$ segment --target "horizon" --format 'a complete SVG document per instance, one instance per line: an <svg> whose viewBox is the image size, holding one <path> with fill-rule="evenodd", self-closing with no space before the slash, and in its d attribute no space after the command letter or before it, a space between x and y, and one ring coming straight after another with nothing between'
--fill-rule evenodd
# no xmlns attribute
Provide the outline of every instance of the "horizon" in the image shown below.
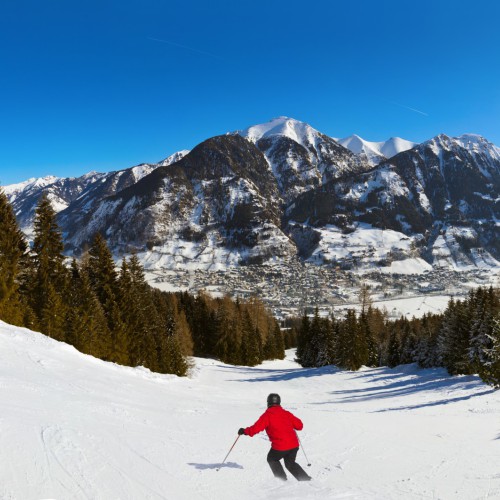
<svg viewBox="0 0 500 500"><path fill-rule="evenodd" d="M496 25L500 4L483 0L472 10L449 0L436 4L427 0L419 3L418 15L410 14L395 0L348 5L322 0L309 10L299 1L254 2L251 7L220 0L209 6L198 0L173 5L151 0L140 6L131 0L103 5L93 1L78 6L57 0L52 8L31 0L2 7L0 39L8 49L0 57L5 76L0 83L4 119L0 125L3 152L0 162L0 185L4 186L43 176L78 177L92 171L107 172L160 161L179 150L190 149L211 137L266 122L282 115L307 123L329 137L342 138L355 134L370 142L381 142L396 136L417 144L443 133L451 137L469 133L480 135L500 146L498 123L500 112L500 68L495 65L500 39Z"/></svg>

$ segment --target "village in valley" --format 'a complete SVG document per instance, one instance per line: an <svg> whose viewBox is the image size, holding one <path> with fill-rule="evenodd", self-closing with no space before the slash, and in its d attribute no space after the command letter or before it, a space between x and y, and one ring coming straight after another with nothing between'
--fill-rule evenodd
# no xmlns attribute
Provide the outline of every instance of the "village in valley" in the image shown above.
<svg viewBox="0 0 500 500"><path fill-rule="evenodd" d="M360 289L367 285L373 305L386 311L389 318L420 316L426 313L438 313L444 310L450 298L464 299L472 288L479 286L499 286L500 274L496 268L479 268L456 271L445 268L437 268L417 274L392 274L380 272L377 268L360 271L343 270L337 267L321 266L296 260L277 264L233 267L217 271L176 269L147 271L146 276L152 286L168 291L189 291L194 294L203 291L214 296L228 295L233 298L247 299L254 296L260 298L285 325L286 319L311 313L316 306L322 316L341 315L348 309L358 309L360 305Z"/></svg>

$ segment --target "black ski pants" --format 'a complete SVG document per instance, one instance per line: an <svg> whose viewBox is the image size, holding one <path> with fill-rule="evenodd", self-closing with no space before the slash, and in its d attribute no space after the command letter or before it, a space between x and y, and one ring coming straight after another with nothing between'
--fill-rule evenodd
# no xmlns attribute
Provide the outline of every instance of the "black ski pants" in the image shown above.
<svg viewBox="0 0 500 500"><path fill-rule="evenodd" d="M311 479L301 466L295 462L297 453L299 449L299 447L284 451L276 450L271 448L267 456L267 460L274 476L283 480L287 480L287 477L280 460L284 459L285 466L292 475L299 481L307 481Z"/></svg>

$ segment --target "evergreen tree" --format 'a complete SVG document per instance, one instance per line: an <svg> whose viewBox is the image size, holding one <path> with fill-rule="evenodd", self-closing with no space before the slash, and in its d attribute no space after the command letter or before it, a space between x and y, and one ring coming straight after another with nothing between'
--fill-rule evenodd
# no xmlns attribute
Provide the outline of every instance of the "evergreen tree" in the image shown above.
<svg viewBox="0 0 500 500"><path fill-rule="evenodd" d="M61 295L56 290L54 286L51 282L48 282L46 289L44 301L39 320L42 332L46 335L60 341L66 341L66 332L65 332L67 308L62 299Z"/></svg>
<svg viewBox="0 0 500 500"><path fill-rule="evenodd" d="M482 374L483 369L489 369L489 354L493 347L493 334L495 323L495 317L500 309L498 297L491 286L488 290L480 288L476 292L474 300L471 293L470 309L472 309L471 318L471 322L469 356L469 361L472 372Z"/></svg>
<svg viewBox="0 0 500 500"><path fill-rule="evenodd" d="M218 303L218 307L215 314L215 329L216 333L215 338L214 353L217 358L226 363L239 364L244 364L242 357L240 344L242 343L241 327L239 323L235 309L230 298L226 296Z"/></svg>
<svg viewBox="0 0 500 500"><path fill-rule="evenodd" d="M366 316L366 321L368 322L368 326L371 338L373 340L375 348L375 353L373 354L374 360L373 364L369 360L370 366L381 366L386 364L387 348L389 341L389 332L387 328L387 311L382 311L376 308L369 307Z"/></svg>
<svg viewBox="0 0 500 500"><path fill-rule="evenodd" d="M470 324L469 320L468 309L463 302L455 302L451 299L444 314L443 320L438 340L438 346L441 359L443 364L452 375L459 374L466 374L470 373L469 355L469 338Z"/></svg>
<svg viewBox="0 0 500 500"><path fill-rule="evenodd" d="M392 328L390 333L388 347L387 362L387 366L393 368L401 364L400 351L400 344L396 329L397 328Z"/></svg>
<svg viewBox="0 0 500 500"><path fill-rule="evenodd" d="M440 366L437 342L441 320L441 316L424 315L421 322L420 334L417 342L416 351L416 360L421 368L426 368Z"/></svg>
<svg viewBox="0 0 500 500"><path fill-rule="evenodd" d="M133 277L125 257L122 262L117 285L118 294L116 298L120 313L117 319L120 326L115 343L122 344L120 350L127 352L129 363L133 366L146 366L149 352L147 344L146 337L149 333L146 327L142 306L144 299L141 293L134 284ZM151 352L156 350L150 347Z"/></svg>
<svg viewBox="0 0 500 500"><path fill-rule="evenodd" d="M207 295L201 291L193 301L189 294L185 293L181 295L183 310L185 311L192 335L194 355L200 357L217 356L216 351L215 344L218 338L217 329L218 320L216 310L211 310L208 305Z"/></svg>
<svg viewBox="0 0 500 500"><path fill-rule="evenodd" d="M310 326L309 340L305 352L304 360L305 362L304 366L310 367L314 367L318 366L318 362L325 363L324 347L326 347L324 331L320 317L318 308L316 306Z"/></svg>
<svg viewBox="0 0 500 500"><path fill-rule="evenodd" d="M310 357L308 354L309 345L311 340L311 324L309 318L306 313L304 313L300 326L297 333L297 340L296 361L304 367L312 366L310 363Z"/></svg>
<svg viewBox="0 0 500 500"><path fill-rule="evenodd" d="M19 290L19 280L23 258L26 254L27 250L27 245L23 235L19 228L11 206L4 192L0 188L0 319L6 322L20 326L24 324L26 311L26 307L22 300Z"/></svg>
<svg viewBox="0 0 500 500"><path fill-rule="evenodd" d="M109 328L113 332L121 322L121 318L117 318L117 305L119 290L118 281L118 277L112 255L104 239L100 233L97 233L91 246L84 262L84 269L88 276L91 285L102 306L105 313Z"/></svg>
<svg viewBox="0 0 500 500"><path fill-rule="evenodd" d="M317 339L317 353L316 355L315 366L319 367L329 365L334 363L335 353L335 339L333 326L328 318L319 318L319 327Z"/></svg>
<svg viewBox="0 0 500 500"><path fill-rule="evenodd" d="M369 357L369 352L367 340L361 329L354 310L348 310L346 318L343 325L345 331L344 336L344 340L346 343L344 347L344 357L342 367L354 371L359 369L363 365L367 364ZM351 341L346 341L349 336Z"/></svg>
<svg viewBox="0 0 500 500"><path fill-rule="evenodd" d="M372 333L369 319L373 314L373 310L371 306L365 311L361 313L359 320L359 326L361 333L365 339L368 352L367 360L365 364L372 367L378 366L378 355L377 348L374 337Z"/></svg>
<svg viewBox="0 0 500 500"><path fill-rule="evenodd" d="M68 314L66 320L67 324L66 329L66 341L74 346L80 351L102 359L110 359L110 356L112 347L111 338L104 312L100 303L91 287L87 274L79 269L74 259L71 266L71 277L68 295Z"/></svg>
<svg viewBox="0 0 500 500"><path fill-rule="evenodd" d="M264 359L284 359L285 355L284 350L284 341L283 336L281 330L277 321L274 321L274 325L272 330L268 332L268 334L263 353L264 355Z"/></svg>
<svg viewBox="0 0 500 500"><path fill-rule="evenodd" d="M500 313L498 313L493 321L493 328L490 337L491 343L491 347L486 353L486 360L482 367L480 375L484 381L498 388L500 387Z"/></svg>
<svg viewBox="0 0 500 500"><path fill-rule="evenodd" d="M189 366L186 359L182 354L181 349L177 338L174 334L173 336L167 336L167 351L168 355L167 358L169 362L169 368L167 373L172 373L179 376L184 376L188 373Z"/></svg>
<svg viewBox="0 0 500 500"><path fill-rule="evenodd" d="M401 339L400 352L400 363L405 364L414 363L416 356L417 339L415 335L409 320L405 318L401 318L398 325L400 333L399 338Z"/></svg>
<svg viewBox="0 0 500 500"><path fill-rule="evenodd" d="M253 326L248 310L244 310L242 320L242 330L241 353L242 364L249 366L255 366L262 361L262 341L259 329Z"/></svg>
<svg viewBox="0 0 500 500"><path fill-rule="evenodd" d="M365 283L362 283L359 294L359 299L361 306L361 313L362 315L367 313L370 308L372 307L373 303L370 292L370 286Z"/></svg>
<svg viewBox="0 0 500 500"><path fill-rule="evenodd" d="M56 215L45 193L40 199L35 213L34 224L33 262L30 294L31 306L39 321L42 332L59 340L64 340L65 336L64 330L66 313L66 305L64 300L68 283L68 271L64 266L63 245L62 236L55 220Z"/></svg>
<svg viewBox="0 0 500 500"><path fill-rule="evenodd" d="M176 326L176 333L179 345L180 350L183 356L192 356L194 351L194 344L191 332L187 318L185 312L179 309L177 301L174 295L173 309L173 313Z"/></svg>

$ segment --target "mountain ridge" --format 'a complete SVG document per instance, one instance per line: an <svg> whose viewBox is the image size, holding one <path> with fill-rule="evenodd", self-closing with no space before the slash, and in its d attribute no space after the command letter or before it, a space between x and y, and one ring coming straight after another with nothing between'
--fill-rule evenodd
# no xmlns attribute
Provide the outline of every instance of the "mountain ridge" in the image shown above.
<svg viewBox="0 0 500 500"><path fill-rule="evenodd" d="M27 235L37 196L43 191L57 201L58 220L65 235L68 253L80 254L96 232L105 234L112 249L117 255L131 251L144 252L144 260L157 267L199 266L215 269L230 265L257 263L278 259L313 259L320 264L333 264L353 259L338 250L341 236L327 228L334 227L344 234L370 227L400 232L402 240L411 238L413 249L401 250L401 258L423 257L430 263L445 262L450 266L496 265L500 255L498 243L498 196L500 181L500 149L479 135L466 134L453 138L441 134L372 165L362 150L357 154L305 123L286 117L279 117L267 123L208 139L189 151L183 150L156 164L145 164L106 174L90 173L77 179L44 178L4 188ZM415 143L394 138L384 143L386 154ZM387 248L384 255L395 254ZM322 260L318 254L331 256Z"/></svg>

